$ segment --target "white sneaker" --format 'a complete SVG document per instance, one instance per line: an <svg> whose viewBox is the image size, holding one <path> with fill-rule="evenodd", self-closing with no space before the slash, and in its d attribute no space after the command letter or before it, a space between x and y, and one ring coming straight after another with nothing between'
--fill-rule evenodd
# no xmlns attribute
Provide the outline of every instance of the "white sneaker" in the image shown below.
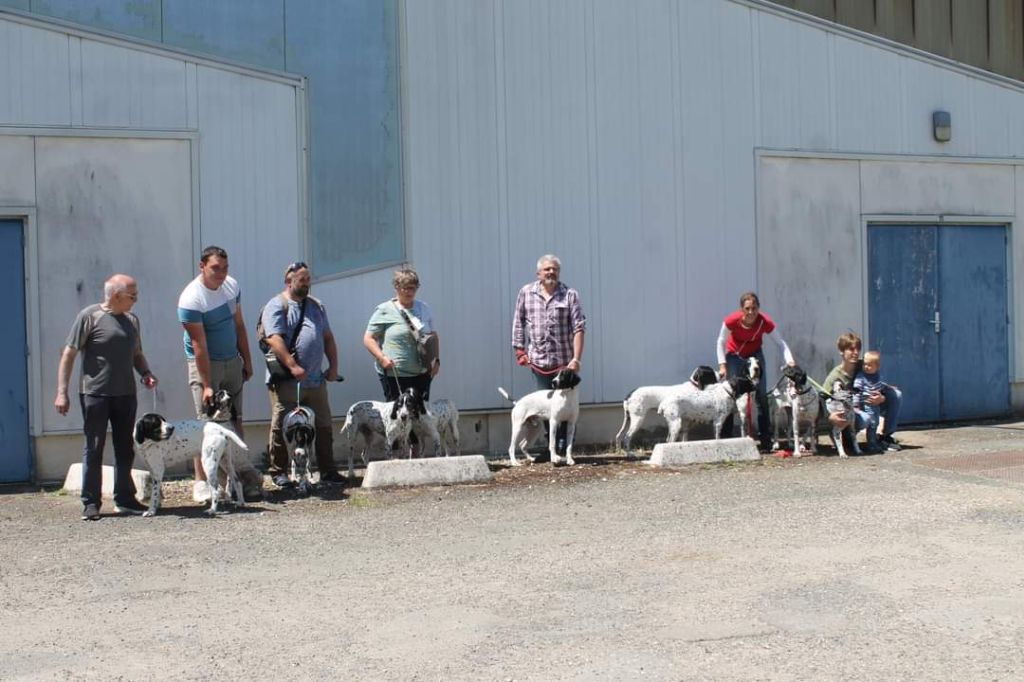
<svg viewBox="0 0 1024 682"><path fill-rule="evenodd" d="M210 501L211 497L209 484L205 481L195 481L193 487L193 500L196 502L205 503Z"/></svg>

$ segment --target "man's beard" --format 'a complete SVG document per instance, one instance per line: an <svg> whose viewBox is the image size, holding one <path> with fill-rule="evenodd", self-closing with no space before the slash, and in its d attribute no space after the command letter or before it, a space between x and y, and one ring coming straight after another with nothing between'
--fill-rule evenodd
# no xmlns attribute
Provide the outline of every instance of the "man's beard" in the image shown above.
<svg viewBox="0 0 1024 682"><path fill-rule="evenodd" d="M543 285L552 286L557 285L559 281L557 277L547 277L542 280Z"/></svg>
<svg viewBox="0 0 1024 682"><path fill-rule="evenodd" d="M306 286L307 287L297 287L292 289L292 293L295 297L300 298L306 298L309 293L310 287Z"/></svg>

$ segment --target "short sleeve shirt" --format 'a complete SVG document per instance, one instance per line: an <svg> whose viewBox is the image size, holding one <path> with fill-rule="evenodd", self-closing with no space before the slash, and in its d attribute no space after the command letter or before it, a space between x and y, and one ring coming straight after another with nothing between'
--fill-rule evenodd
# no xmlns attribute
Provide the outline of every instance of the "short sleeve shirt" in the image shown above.
<svg viewBox="0 0 1024 682"><path fill-rule="evenodd" d="M725 317L723 323L730 332L726 346L727 352L747 358L757 353L762 348L763 336L774 331L776 326L772 319L764 313L759 313L752 327L748 328L742 324L743 311L737 310Z"/></svg>
<svg viewBox="0 0 1024 682"><path fill-rule="evenodd" d="M308 297L302 327L296 340L295 351L296 361L308 374L301 384L302 388L314 388L323 384L324 337L331 331L326 311L321 302L312 297ZM301 314L301 303L288 300L279 295L268 301L263 310L262 317L264 332L267 337L278 335L283 339L286 346L290 344Z"/></svg>
<svg viewBox="0 0 1024 682"><path fill-rule="evenodd" d="M80 390L82 394L108 397L134 395L136 391L135 377L133 372L135 356L141 352L141 335L138 319L131 312L116 315L106 310L99 304L93 304L79 312L72 326L65 345L82 353Z"/></svg>
<svg viewBox="0 0 1024 682"><path fill-rule="evenodd" d="M240 304L240 288L237 281L229 275L218 289L212 290L203 285L200 275L194 280L187 285L180 295L177 308L178 318L181 323L202 323L206 336L207 347L211 360L222 361L231 360L238 356L237 335L234 318L235 312ZM190 336L186 330L184 334L184 345L186 358L195 358Z"/></svg>
<svg viewBox="0 0 1024 682"><path fill-rule="evenodd" d="M394 361L399 377L418 376L429 370L420 363L415 337L409 325L400 314L397 301L392 299L377 306L370 318L366 331L379 341L383 353ZM435 331L431 308L423 301L415 300L411 309L406 311L422 323L421 333L425 334ZM376 364L377 373L384 373L380 366Z"/></svg>

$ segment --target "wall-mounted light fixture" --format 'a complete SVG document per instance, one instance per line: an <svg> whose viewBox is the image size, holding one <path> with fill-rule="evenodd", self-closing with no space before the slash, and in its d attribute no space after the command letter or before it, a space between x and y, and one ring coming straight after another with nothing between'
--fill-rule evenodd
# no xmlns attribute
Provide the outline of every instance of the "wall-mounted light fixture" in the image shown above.
<svg viewBox="0 0 1024 682"><path fill-rule="evenodd" d="M933 133L934 139L938 142L947 142L951 140L951 116L948 111L938 110L933 112Z"/></svg>

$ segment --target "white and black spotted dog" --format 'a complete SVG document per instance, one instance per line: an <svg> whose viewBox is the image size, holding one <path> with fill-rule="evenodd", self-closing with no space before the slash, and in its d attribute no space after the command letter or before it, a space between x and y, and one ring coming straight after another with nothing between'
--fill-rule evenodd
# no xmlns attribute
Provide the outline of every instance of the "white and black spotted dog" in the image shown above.
<svg viewBox="0 0 1024 682"><path fill-rule="evenodd" d="M442 446L445 456L460 455L460 436L458 428L459 413L453 401L446 399L427 402L425 413L412 422L412 429L421 443L431 442L433 446L432 456L440 456ZM421 455L426 453L425 445L421 451Z"/></svg>
<svg viewBox="0 0 1024 682"><path fill-rule="evenodd" d="M699 391L718 381L718 376L714 369L708 366L698 366L692 373L688 382L670 386L642 386L632 391L623 402L623 422L613 444L625 450L627 457L632 458L631 441L649 414L657 409L661 402L674 393L690 391Z"/></svg>
<svg viewBox="0 0 1024 682"><path fill-rule="evenodd" d="M282 434L288 451L291 470L291 480L298 482L298 491L303 495L309 495L314 486L311 481L310 460L315 454L316 431L315 424L315 412L307 406L297 406L286 414L282 421Z"/></svg>
<svg viewBox="0 0 1024 682"><path fill-rule="evenodd" d="M724 381L708 387L702 391L686 391L674 393L665 399L658 407L658 412L665 418L669 425L668 442L674 442L680 439L687 440L690 428L696 424L709 423L713 425L715 439L720 438L723 424L728 417L736 413L738 398L755 390L755 384L746 376L733 376Z"/></svg>
<svg viewBox="0 0 1024 682"><path fill-rule="evenodd" d="M737 400L737 410L739 417L741 437L748 437L751 432L751 425L757 423L757 402L752 392L741 395ZM756 357L750 356L743 366L746 377L752 381L756 388L760 378L762 370L760 363Z"/></svg>
<svg viewBox="0 0 1024 682"><path fill-rule="evenodd" d="M574 464L572 453L574 435L579 413L579 393L576 389L580 382L580 376L572 370L564 369L558 372L552 381L552 390L538 390L525 395L517 401L513 400L505 389L498 387L499 393L514 404L511 414L512 434L508 453L511 466L517 466L521 463L514 456L517 446L531 463L535 460L526 450L543 431L543 422L549 423L549 453L552 464L562 463L562 457L558 455L556 449L557 429L560 422L567 422L565 463L570 466Z"/></svg>
<svg viewBox="0 0 1024 682"><path fill-rule="evenodd" d="M235 495L237 505L245 506L242 485L235 472L230 447L236 447L244 454L249 450L243 440L224 422L231 417L231 397L226 391L218 391L214 396L213 402L207 409L208 421L196 419L168 422L159 414L147 413L137 420L133 432L136 450L149 467L151 474L151 490L149 506L143 516L155 516L162 502L162 480L167 467L191 460L197 452L201 454L201 461L209 483L218 481L221 466L227 472L226 489ZM219 512L218 505L221 495L214 490L210 497L211 506L207 513L213 515Z"/></svg>
<svg viewBox="0 0 1024 682"><path fill-rule="evenodd" d="M826 399L826 408L829 413L839 413L848 424L843 430L831 424L831 434L839 457L844 458L848 457L844 442L844 433L848 434L852 445L853 452L856 456L861 454L856 435L856 415L853 404L854 392L843 387L843 383L837 380L833 383L831 395Z"/></svg>
<svg viewBox="0 0 1024 682"><path fill-rule="evenodd" d="M354 474L354 453L361 442L360 452L364 465L368 462L368 453L375 445L381 445L386 453L390 456L393 446L397 444L402 452L408 452L411 458L409 438L414 421L425 413L424 401L416 388L406 388L395 401L388 402L372 401L361 401L353 404L347 412L345 422L340 433L347 438L349 451L348 468L348 475L351 480Z"/></svg>
<svg viewBox="0 0 1024 682"><path fill-rule="evenodd" d="M782 431L788 431L787 436L791 445L794 458L808 452L817 455L817 422L820 410L820 397L818 392L809 382L806 372L798 366L784 366L779 384L773 392L776 402L775 422L776 448Z"/></svg>

